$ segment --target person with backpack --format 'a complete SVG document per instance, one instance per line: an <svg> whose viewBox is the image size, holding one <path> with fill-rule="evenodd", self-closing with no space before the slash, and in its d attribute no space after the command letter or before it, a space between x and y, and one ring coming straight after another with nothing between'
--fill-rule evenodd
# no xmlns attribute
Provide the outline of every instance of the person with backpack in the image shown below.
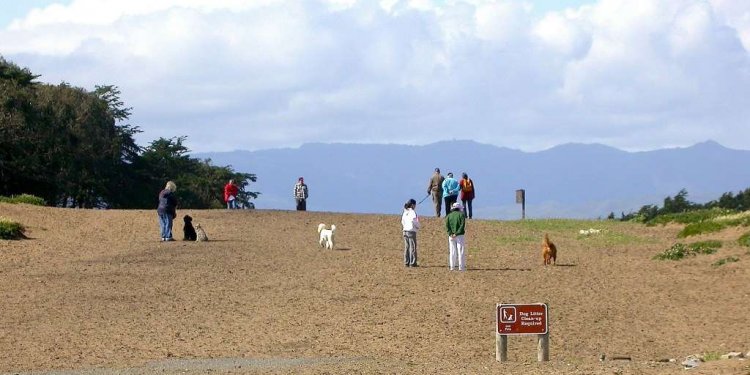
<svg viewBox="0 0 750 375"><path fill-rule="evenodd" d="M472 218L472 202L475 197L475 191L473 181L468 177L467 173L464 172L460 181L459 184L461 190L460 195L460 199L463 205L464 209L464 216L470 219Z"/></svg>

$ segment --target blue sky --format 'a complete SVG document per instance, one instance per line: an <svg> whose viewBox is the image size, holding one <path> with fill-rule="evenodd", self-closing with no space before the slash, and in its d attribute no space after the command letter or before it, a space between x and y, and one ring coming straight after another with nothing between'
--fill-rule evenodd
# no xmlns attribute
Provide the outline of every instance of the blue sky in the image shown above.
<svg viewBox="0 0 750 375"><path fill-rule="evenodd" d="M468 139L532 152L565 143L599 143L631 151L688 146L711 139L731 148L750 149L750 1L740 0L400 0L309 0L304 2L280 0L112 0L28 1L0 0L0 56L41 75L40 81L55 84L63 81L92 91L95 85L118 85L126 105L134 107L131 123L143 129L137 140L143 145L159 137L188 136L187 145L197 152L293 147L312 142L425 144L448 139Z"/></svg>

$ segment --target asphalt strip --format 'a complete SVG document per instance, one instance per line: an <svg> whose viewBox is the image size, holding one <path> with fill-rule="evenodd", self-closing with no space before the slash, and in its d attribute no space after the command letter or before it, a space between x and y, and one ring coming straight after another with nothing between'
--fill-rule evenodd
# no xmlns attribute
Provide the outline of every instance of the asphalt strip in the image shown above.
<svg viewBox="0 0 750 375"><path fill-rule="evenodd" d="M134 374L169 373L186 373L197 371L219 371L249 369L276 369L292 367L364 362L372 359L365 357L336 357L332 358L270 358L266 359L234 358L194 359L167 359L149 362L140 367L120 368L94 368L70 370L55 370L4 372L0 375L91 375Z"/></svg>

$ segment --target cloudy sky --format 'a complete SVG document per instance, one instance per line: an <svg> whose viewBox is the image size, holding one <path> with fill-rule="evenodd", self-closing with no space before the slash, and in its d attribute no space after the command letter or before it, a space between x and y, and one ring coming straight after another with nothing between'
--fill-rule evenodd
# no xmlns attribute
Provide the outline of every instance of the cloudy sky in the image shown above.
<svg viewBox="0 0 750 375"><path fill-rule="evenodd" d="M187 145L196 152L293 147L309 142L425 144L448 139L466 139L533 152L568 142L600 143L630 151L687 146L710 139L732 148L750 150L750 1L744 0L330 0L287 1L275 0L106 0L30 1L0 0L0 55L41 75L40 81L56 84L62 81L88 89L108 83L120 87L125 104L134 108L130 122L144 130L137 139L142 146L159 137L188 136Z"/></svg>

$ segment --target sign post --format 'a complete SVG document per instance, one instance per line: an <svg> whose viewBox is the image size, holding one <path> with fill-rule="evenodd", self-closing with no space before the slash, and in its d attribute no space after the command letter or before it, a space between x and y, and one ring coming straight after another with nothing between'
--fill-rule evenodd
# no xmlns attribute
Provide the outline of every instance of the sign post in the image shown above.
<svg viewBox="0 0 750 375"><path fill-rule="evenodd" d="M547 304L540 303L534 304L505 304L501 303L496 305L496 319L497 323L496 334L496 360L500 362L507 362L507 335L537 335L538 343L538 349L537 358L539 362L545 361L549 361L549 341L548 318L548 308Z"/></svg>
<svg viewBox="0 0 750 375"><path fill-rule="evenodd" d="M522 205L522 218L520 219L525 219L525 190L523 189L520 189L516 190L516 203L518 203Z"/></svg>

